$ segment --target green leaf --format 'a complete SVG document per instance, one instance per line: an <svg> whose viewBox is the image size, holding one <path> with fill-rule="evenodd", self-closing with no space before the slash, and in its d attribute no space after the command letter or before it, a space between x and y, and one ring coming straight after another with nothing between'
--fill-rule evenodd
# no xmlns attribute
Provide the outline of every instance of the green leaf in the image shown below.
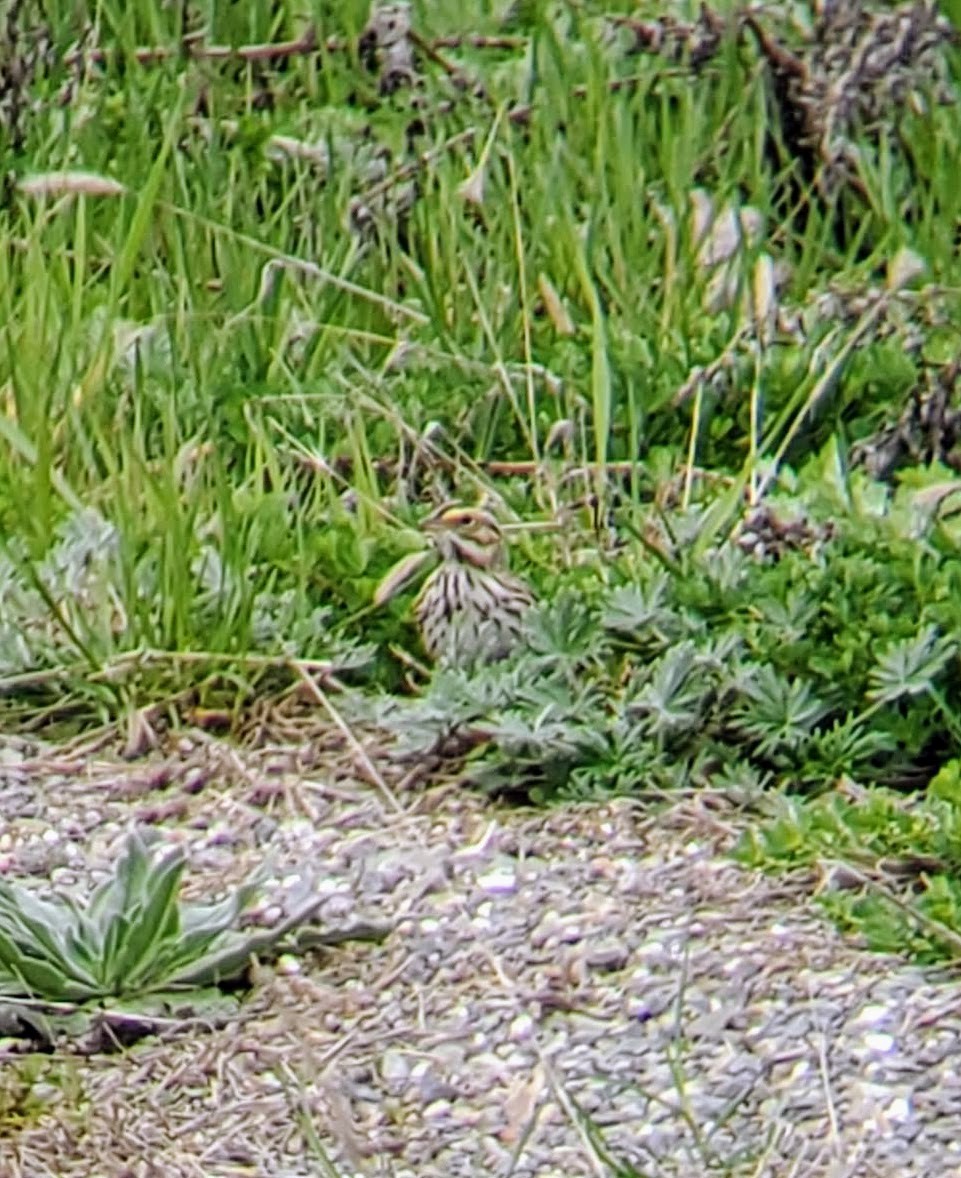
<svg viewBox="0 0 961 1178"><path fill-rule="evenodd" d="M961 758L954 758L943 765L936 775L929 782L927 792L930 797L939 798L949 802L952 806L961 807Z"/></svg>
<svg viewBox="0 0 961 1178"><path fill-rule="evenodd" d="M43 901L28 890L3 880L0 884L0 927L17 942L32 942L38 949L43 948L53 961L64 955L64 934L69 925L68 916L62 905Z"/></svg>
<svg viewBox="0 0 961 1178"><path fill-rule="evenodd" d="M283 940L290 930L282 926L275 929L261 929L247 933L231 931L222 933L222 943L213 945L207 953L177 971L170 979L171 984L182 986L206 986L219 984L236 978L246 971L253 957L263 955Z"/></svg>
<svg viewBox="0 0 961 1178"><path fill-rule="evenodd" d="M6 995L19 994L28 997L41 997L56 1001L81 1001L90 995L90 990L66 974L51 961L34 957L24 952L5 934L0 931L0 988ZM4 975L10 980L5 984L1 981Z"/></svg>
<svg viewBox="0 0 961 1178"><path fill-rule="evenodd" d="M176 943L180 925L177 896L185 864L182 854L175 852L154 863L148 877L148 899L144 903L133 906L130 912L114 921L118 933L105 953L109 981L112 988L133 986L139 978L150 972L152 963L162 963L164 942Z"/></svg>
<svg viewBox="0 0 961 1178"><path fill-rule="evenodd" d="M583 243L574 241L574 259L582 291L591 311L591 394L593 437L593 459L595 466L595 489L600 502L604 502L605 494L606 467L612 420L612 390L606 326L602 303L592 276L586 250Z"/></svg>
<svg viewBox="0 0 961 1178"><path fill-rule="evenodd" d="M866 696L875 702L889 704L903 698L930 692L935 682L948 662L957 653L957 644L953 639L938 636L937 626L929 625L914 637L893 642L878 659L876 665L869 673L870 688Z"/></svg>
<svg viewBox="0 0 961 1178"><path fill-rule="evenodd" d="M117 867L114 886L118 894L119 908L114 905L103 906L117 911L132 907L145 901L149 894L152 865L147 848L141 836L135 831L129 835L125 851ZM172 854L177 854L175 849Z"/></svg>
<svg viewBox="0 0 961 1178"><path fill-rule="evenodd" d="M806 742L813 729L829 711L827 705L817 698L810 683L799 678L791 679L781 676L770 664L759 667L753 677L744 681L743 687L750 700L740 705L735 711L735 720L740 730L757 741L757 750L763 757L783 750L796 750Z"/></svg>

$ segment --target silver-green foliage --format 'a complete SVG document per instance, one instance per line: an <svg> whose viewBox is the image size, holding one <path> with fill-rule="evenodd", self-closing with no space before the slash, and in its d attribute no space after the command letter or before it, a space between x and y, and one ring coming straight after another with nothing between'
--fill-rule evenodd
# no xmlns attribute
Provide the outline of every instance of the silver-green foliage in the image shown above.
<svg viewBox="0 0 961 1178"><path fill-rule="evenodd" d="M243 970L249 958L254 939L261 943L263 932L252 935L236 928L236 921L259 887L257 879L248 880L221 902L210 904L185 902L178 897L186 859L180 847L152 852L139 834L133 833L113 875L102 883L84 904L64 895L42 900L30 890L13 882L0 881L0 996L78 1003L97 998L115 998L188 987L216 985Z"/></svg>

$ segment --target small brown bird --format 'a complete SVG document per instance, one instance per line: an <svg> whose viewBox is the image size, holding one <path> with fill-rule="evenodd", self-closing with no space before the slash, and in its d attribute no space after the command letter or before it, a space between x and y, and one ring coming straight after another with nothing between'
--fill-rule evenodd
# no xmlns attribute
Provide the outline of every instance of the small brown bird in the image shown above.
<svg viewBox="0 0 961 1178"><path fill-rule="evenodd" d="M509 654L522 634L524 618L534 599L530 588L508 570L506 547L499 525L491 513L481 508L447 503L435 510L421 525L430 533L442 561L424 584L413 607L425 649L436 662L452 666L495 661Z"/></svg>

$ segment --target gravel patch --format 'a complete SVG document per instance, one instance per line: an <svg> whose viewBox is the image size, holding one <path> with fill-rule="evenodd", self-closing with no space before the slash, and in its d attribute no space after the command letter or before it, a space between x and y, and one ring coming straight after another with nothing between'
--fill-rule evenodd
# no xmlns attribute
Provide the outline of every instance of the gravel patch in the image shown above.
<svg viewBox="0 0 961 1178"><path fill-rule="evenodd" d="M16 1043L0 1040L0 1176L338 1176L570 1178L617 1174L615 1162L645 1175L896 1176L961 1174L961 1140L955 1130L961 1087L961 1000L955 983L847 941L807 902L802 886L742 871L723 855L732 833L702 801L689 799L655 815L628 801L532 813L500 807L456 785L399 792L400 812L353 772L337 733L306 745L250 753L199 734L133 765L79 747L61 754L10 744L0 757L0 872L86 888L114 860L131 823L147 824L190 848L189 892L211 894L267 859L279 882L308 871L326 896L320 921L334 929L365 921L394 926L382 943L355 942L254 968L255 983L237 1018L222 1026L180 1025L116 1054L34 1056L27 1071Z"/></svg>

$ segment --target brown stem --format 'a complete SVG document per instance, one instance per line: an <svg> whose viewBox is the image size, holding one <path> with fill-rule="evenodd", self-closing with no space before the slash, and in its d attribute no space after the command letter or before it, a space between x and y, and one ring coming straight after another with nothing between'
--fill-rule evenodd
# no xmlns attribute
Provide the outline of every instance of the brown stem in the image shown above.
<svg viewBox="0 0 961 1178"><path fill-rule="evenodd" d="M198 35L186 36L178 47L140 46L133 51L134 60L143 65L155 64L183 56L198 60L272 61L295 56L308 55L318 51L320 44L315 26L310 25L300 37L284 42L257 43L236 47L226 45L204 44ZM448 73L458 73L454 68L439 58L438 49L467 47L483 49L519 49L527 43L523 37L445 36L428 41L417 38L417 46L440 63ZM67 65L105 64L110 56L107 50L78 48L66 53L64 60ZM343 52L349 48L349 42L342 38L330 37L322 45L327 53Z"/></svg>

